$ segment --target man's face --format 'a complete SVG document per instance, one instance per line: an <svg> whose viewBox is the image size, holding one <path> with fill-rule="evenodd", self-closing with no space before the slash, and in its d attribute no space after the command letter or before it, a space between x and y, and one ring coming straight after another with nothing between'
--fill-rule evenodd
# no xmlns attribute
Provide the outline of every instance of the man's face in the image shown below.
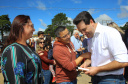
<svg viewBox="0 0 128 84"><path fill-rule="evenodd" d="M77 32L74 34L75 38L78 38L79 37L79 33Z"/></svg>
<svg viewBox="0 0 128 84"><path fill-rule="evenodd" d="M82 34L87 36L88 38L92 38L94 34L95 30L95 28L91 25L93 24L95 24L90 22L90 24L88 25L85 24L84 21L82 21L77 25L76 25L78 29Z"/></svg>
<svg viewBox="0 0 128 84"><path fill-rule="evenodd" d="M44 36L45 35L41 34L37 37L42 38L44 38Z"/></svg>
<svg viewBox="0 0 128 84"><path fill-rule="evenodd" d="M60 35L60 37L58 37L58 41L63 42L61 43L66 44L70 43L70 33L67 28L65 30L59 33Z"/></svg>

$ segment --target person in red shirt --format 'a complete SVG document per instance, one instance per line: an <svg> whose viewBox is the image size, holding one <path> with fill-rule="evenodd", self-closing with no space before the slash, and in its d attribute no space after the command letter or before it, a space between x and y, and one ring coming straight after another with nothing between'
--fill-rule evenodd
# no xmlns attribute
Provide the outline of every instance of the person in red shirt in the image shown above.
<svg viewBox="0 0 128 84"><path fill-rule="evenodd" d="M53 56L56 62L56 83L59 84L77 84L77 80L76 79L77 75L76 66L78 66L79 62L80 64L81 62L83 59L84 58L90 58L91 54L92 53L85 53L81 55L76 59L76 51L75 51L73 43L70 40L70 33L66 27L64 26L59 26L55 31L55 36L56 34L57 41L54 42L53 49Z"/></svg>
<svg viewBox="0 0 128 84"><path fill-rule="evenodd" d="M44 51L44 40L42 39L38 39L37 41L37 45L38 49L37 47L37 52L41 59L42 64L42 68L44 80L44 84L49 84L51 79L51 71L49 69L49 64L51 64L55 65L56 64L54 60L49 60L48 57L48 53L45 49Z"/></svg>

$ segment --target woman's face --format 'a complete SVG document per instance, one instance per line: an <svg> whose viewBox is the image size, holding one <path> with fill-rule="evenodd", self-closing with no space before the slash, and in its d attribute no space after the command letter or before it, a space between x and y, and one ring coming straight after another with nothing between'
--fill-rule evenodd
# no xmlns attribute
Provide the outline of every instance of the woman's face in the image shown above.
<svg viewBox="0 0 128 84"><path fill-rule="evenodd" d="M39 43L39 45L42 49L44 45L44 40L42 39Z"/></svg>
<svg viewBox="0 0 128 84"><path fill-rule="evenodd" d="M28 39L32 37L33 33L35 30L32 22L31 21L30 19L29 22L24 25L24 32L22 33L22 37L25 37L23 38Z"/></svg>

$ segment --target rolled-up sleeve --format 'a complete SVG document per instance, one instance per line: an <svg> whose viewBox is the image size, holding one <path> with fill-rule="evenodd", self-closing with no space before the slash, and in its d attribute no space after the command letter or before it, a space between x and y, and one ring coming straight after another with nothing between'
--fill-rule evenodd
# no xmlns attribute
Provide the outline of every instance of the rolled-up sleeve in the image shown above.
<svg viewBox="0 0 128 84"><path fill-rule="evenodd" d="M128 56L126 47L123 41L122 42L122 38L120 34L116 29L114 32L114 34L110 32L108 35L108 37L106 37L110 40L107 40L109 49L111 53L114 57L115 60L119 62L128 62Z"/></svg>

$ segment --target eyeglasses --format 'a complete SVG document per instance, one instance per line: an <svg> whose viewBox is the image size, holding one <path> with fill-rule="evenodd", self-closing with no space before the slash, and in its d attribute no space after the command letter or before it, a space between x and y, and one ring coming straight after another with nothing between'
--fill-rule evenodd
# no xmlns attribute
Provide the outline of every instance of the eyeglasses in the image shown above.
<svg viewBox="0 0 128 84"><path fill-rule="evenodd" d="M24 23L32 27L33 28L34 28L34 24Z"/></svg>
<svg viewBox="0 0 128 84"><path fill-rule="evenodd" d="M29 25L31 24L27 24L30 26L33 28L34 28L34 24Z"/></svg>
<svg viewBox="0 0 128 84"><path fill-rule="evenodd" d="M69 34L71 37L71 33L69 31L67 34L59 38L66 38Z"/></svg>
<svg viewBox="0 0 128 84"><path fill-rule="evenodd" d="M39 42L42 44L43 43L44 45L44 42Z"/></svg>

